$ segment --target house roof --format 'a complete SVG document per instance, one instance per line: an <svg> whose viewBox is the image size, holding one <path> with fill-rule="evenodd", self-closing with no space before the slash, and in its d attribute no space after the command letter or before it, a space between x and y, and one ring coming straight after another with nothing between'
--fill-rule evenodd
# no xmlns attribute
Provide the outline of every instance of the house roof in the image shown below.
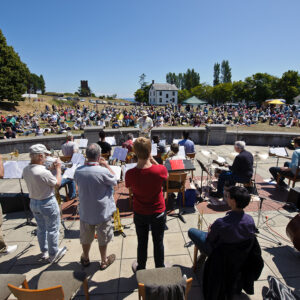
<svg viewBox="0 0 300 300"><path fill-rule="evenodd" d="M155 90L170 91L176 91L179 89L173 84L165 83L163 84L159 83L155 83L151 85L153 86Z"/></svg>
<svg viewBox="0 0 300 300"><path fill-rule="evenodd" d="M197 105L205 104L209 103L205 100L201 100L194 96L192 96L192 97L183 101L183 104L188 104Z"/></svg>

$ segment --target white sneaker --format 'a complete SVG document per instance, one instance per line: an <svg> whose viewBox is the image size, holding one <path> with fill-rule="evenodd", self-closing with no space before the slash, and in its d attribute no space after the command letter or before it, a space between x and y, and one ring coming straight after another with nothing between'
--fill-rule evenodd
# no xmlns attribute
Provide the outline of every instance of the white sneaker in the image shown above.
<svg viewBox="0 0 300 300"><path fill-rule="evenodd" d="M65 254L67 250L67 248L65 247L61 248L59 248L55 256L53 257L49 257L49 261L50 263L54 263L61 259Z"/></svg>
<svg viewBox="0 0 300 300"><path fill-rule="evenodd" d="M44 252L43 251L41 259L44 260L48 260L49 259L49 255L48 251Z"/></svg>
<svg viewBox="0 0 300 300"><path fill-rule="evenodd" d="M10 245L12 246L7 246L5 253L4 251L5 254L9 254L15 252L17 250L18 246L16 245Z"/></svg>

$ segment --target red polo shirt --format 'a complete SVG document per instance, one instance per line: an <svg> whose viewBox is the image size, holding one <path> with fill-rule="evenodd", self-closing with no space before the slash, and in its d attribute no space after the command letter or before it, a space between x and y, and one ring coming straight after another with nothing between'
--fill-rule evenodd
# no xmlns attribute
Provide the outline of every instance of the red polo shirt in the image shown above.
<svg viewBox="0 0 300 300"><path fill-rule="evenodd" d="M134 168L127 171L125 178L126 187L131 188L133 193L133 209L135 213L146 215L150 215L164 212L166 208L165 205L165 200L163 196L162 186L164 181L167 179L168 175L167 169L162 165L152 165L151 167L146 169L142 169Z"/></svg>

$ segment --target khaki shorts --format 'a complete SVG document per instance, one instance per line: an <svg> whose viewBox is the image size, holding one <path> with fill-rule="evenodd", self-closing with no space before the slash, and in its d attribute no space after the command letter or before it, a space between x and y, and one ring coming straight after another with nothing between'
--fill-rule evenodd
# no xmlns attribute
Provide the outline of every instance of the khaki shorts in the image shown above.
<svg viewBox="0 0 300 300"><path fill-rule="evenodd" d="M109 220L105 222L100 224L95 225L91 225L82 221L80 221L80 243L83 244L91 244L95 238L95 230L97 234L99 246L104 246L108 244L113 238L113 227L112 222L113 221Z"/></svg>

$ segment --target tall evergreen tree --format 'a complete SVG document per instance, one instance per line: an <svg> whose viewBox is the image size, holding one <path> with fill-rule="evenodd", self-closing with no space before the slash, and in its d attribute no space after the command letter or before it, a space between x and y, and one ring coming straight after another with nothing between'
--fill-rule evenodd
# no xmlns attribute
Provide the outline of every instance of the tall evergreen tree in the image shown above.
<svg viewBox="0 0 300 300"><path fill-rule="evenodd" d="M42 74L39 76L40 80L40 87L39 85L42 94L46 93L45 92L45 81Z"/></svg>
<svg viewBox="0 0 300 300"><path fill-rule="evenodd" d="M221 66L221 75L222 83L227 83L231 82L231 69L229 65L229 61L227 60L223 60Z"/></svg>
<svg viewBox="0 0 300 300"><path fill-rule="evenodd" d="M220 84L220 65L219 63L215 63L214 66L214 75L213 86L215 86L219 84Z"/></svg>
<svg viewBox="0 0 300 300"><path fill-rule="evenodd" d="M5 37L0 29L0 100L6 99L10 101L18 101L22 100L22 94L26 92L27 84L30 74L28 67L21 60L18 54L14 50L12 46L8 46Z"/></svg>

